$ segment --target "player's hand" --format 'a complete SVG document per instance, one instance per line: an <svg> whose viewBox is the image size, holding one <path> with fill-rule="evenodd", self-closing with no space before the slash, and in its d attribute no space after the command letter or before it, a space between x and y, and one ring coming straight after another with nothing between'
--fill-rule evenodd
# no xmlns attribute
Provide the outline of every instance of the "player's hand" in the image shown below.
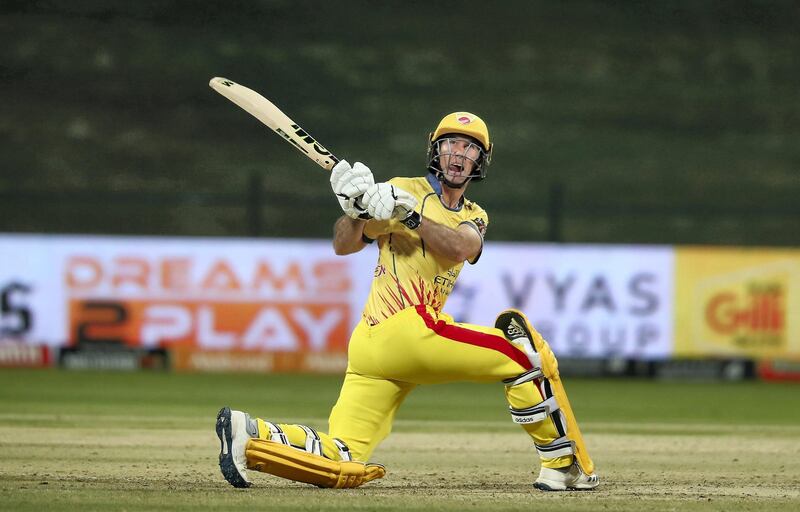
<svg viewBox="0 0 800 512"><path fill-rule="evenodd" d="M330 178L331 186L344 213L354 219L359 218L366 219L370 218L361 200L362 197L369 187L374 185L374 178L370 169L361 162L357 162L351 167L346 160L342 160L332 169Z"/></svg>
<svg viewBox="0 0 800 512"><path fill-rule="evenodd" d="M367 210L368 214L377 220L388 220L392 218L401 219L405 219L413 211L417 204L416 198L404 190L388 183L379 183L371 186L365 193L363 199L363 203Z"/></svg>

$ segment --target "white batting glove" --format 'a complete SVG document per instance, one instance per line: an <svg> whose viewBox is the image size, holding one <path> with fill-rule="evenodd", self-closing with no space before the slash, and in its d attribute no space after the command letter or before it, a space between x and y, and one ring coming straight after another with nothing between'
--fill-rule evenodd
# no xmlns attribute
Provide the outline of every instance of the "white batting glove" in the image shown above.
<svg viewBox="0 0 800 512"><path fill-rule="evenodd" d="M361 199L368 188L374 184L374 178L370 169L360 162L356 162L352 167L346 160L342 160L332 169L330 178L331 186L344 213L354 219L359 218L366 219L370 218L362 204Z"/></svg>
<svg viewBox="0 0 800 512"><path fill-rule="evenodd" d="M404 190L387 183L378 183L369 187L365 193L362 201L367 210L368 214L377 220L387 220L394 218L402 220L409 216L414 210L417 204L416 198Z"/></svg>

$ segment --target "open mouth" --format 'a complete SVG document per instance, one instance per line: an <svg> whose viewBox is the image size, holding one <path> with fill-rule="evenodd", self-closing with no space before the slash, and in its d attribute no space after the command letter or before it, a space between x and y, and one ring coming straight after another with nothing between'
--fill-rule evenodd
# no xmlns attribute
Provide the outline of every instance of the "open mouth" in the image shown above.
<svg viewBox="0 0 800 512"><path fill-rule="evenodd" d="M460 175L463 171L463 165L455 163L450 163L448 166L448 170L450 174Z"/></svg>

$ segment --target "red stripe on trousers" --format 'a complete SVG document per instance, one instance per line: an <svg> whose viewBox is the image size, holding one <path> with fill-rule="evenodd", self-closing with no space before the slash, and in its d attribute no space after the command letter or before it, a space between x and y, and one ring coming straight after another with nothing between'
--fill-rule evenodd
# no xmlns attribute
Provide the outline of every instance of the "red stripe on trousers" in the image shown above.
<svg viewBox="0 0 800 512"><path fill-rule="evenodd" d="M497 351L505 355L516 362L526 370L531 370L533 367L530 361L524 353L515 347L508 341L504 337L500 337L449 324L442 320L434 320L424 305L416 305L415 307L417 312L424 321L426 326L441 336L451 340L485 348Z"/></svg>

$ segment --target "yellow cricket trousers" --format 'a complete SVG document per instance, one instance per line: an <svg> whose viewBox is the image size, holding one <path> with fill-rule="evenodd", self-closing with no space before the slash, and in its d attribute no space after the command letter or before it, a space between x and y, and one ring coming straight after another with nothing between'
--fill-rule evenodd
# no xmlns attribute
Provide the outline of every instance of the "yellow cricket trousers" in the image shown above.
<svg viewBox="0 0 800 512"><path fill-rule="evenodd" d="M328 436L322 435L325 455L338 459L334 444L327 437L339 438L346 443L354 460L367 461L376 447L390 433L396 412L405 398L417 385L460 381L497 382L514 378L531 369L532 364L524 353L508 341L498 329L454 322L448 314L436 314L432 308L420 305L408 307L373 327L361 321L352 334L349 345L349 364L340 395L330 414ZM538 405L544 400L538 379L518 386L505 387L507 403L516 410ZM537 444L545 445L561 437L551 417L543 421L522 426ZM541 460L544 467L563 467L573 462L571 456Z"/></svg>

